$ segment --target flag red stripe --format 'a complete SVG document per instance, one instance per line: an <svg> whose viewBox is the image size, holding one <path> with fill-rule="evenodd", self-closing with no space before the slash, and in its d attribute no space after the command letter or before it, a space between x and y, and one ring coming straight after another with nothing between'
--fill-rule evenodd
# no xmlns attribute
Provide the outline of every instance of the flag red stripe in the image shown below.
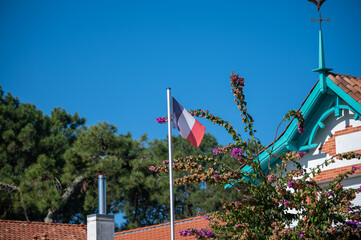
<svg viewBox="0 0 361 240"><path fill-rule="evenodd" d="M195 122L190 133L189 134L187 138L187 140L193 144L194 146L198 148L203 138L205 131L206 128L196 120L195 121Z"/></svg>

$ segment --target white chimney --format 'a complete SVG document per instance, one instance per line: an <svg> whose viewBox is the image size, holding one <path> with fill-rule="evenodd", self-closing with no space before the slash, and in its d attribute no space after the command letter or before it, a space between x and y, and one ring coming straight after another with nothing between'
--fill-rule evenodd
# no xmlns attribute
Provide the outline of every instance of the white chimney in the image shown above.
<svg viewBox="0 0 361 240"><path fill-rule="evenodd" d="M106 178L105 174L98 174L98 186L99 208L99 213L90 215L87 216L87 240L114 240L114 215L106 215Z"/></svg>

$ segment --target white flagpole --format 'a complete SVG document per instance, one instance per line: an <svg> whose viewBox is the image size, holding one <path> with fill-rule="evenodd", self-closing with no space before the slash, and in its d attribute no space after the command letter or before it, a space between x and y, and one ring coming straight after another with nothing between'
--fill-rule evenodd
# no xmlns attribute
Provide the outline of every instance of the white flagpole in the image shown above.
<svg viewBox="0 0 361 240"><path fill-rule="evenodd" d="M174 209L173 190L173 167L172 148L172 129L171 124L172 120L171 116L172 112L172 99L171 95L170 88L167 88L167 96L168 116L168 138L169 158L169 171L170 191L170 204L171 224L171 240L174 240Z"/></svg>

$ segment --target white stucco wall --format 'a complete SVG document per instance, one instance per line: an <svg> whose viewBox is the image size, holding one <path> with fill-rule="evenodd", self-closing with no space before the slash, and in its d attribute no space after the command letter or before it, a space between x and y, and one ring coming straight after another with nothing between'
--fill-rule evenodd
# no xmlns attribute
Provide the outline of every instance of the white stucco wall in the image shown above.
<svg viewBox="0 0 361 240"><path fill-rule="evenodd" d="M321 151L321 146L331 137L338 131L343 130L349 126L356 127L361 126L361 120L354 120L354 113L348 110L343 110L343 113L341 117L337 117L333 114L329 115L327 119L324 122L325 126L326 127L322 129L320 128L315 136L314 143L319 143L318 147L309 151L300 161L303 166L307 168L313 168L322 163L327 159L332 157ZM355 146L361 146L361 131L351 134L352 140L355 144L351 147L346 144L339 146L336 145L336 149L341 152L345 152L347 148L355 148ZM328 166L323 169L324 170L332 169L356 164L361 163L360 160L355 159L353 160L336 160L336 162ZM344 135L336 137L336 142L344 139Z"/></svg>
<svg viewBox="0 0 361 240"><path fill-rule="evenodd" d="M323 163L327 159L333 157L321 151L321 148L325 142L329 140L336 132L343 130L347 127L352 126L353 128L361 126L361 119L354 120L354 113L348 110L343 110L343 113L341 117L337 117L333 114L329 115L327 119L324 120L325 128L319 129L314 139L314 143L319 143L318 147L309 151L300 161L301 165L307 169L313 168ZM361 149L361 131L349 133L335 137L336 152L342 153ZM329 170L333 169L357 164L361 164L361 160L355 159L350 160L338 160L326 167L322 168L322 170ZM361 174L357 174L343 181L344 188L359 188L361 184ZM356 199L352 202L356 205L361 205L361 193L356 195ZM321 186L329 183L332 179L320 182ZM294 165L290 164L288 170L294 169Z"/></svg>
<svg viewBox="0 0 361 240"><path fill-rule="evenodd" d="M361 149L361 142L360 138L361 132L352 132L354 133L350 133L335 137L336 149L336 154L343 153L359 150Z"/></svg>

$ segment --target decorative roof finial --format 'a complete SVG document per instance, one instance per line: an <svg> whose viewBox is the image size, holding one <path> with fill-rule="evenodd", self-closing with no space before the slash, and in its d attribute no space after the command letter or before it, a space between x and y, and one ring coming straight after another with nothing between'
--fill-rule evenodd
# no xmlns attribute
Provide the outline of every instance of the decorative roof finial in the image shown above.
<svg viewBox="0 0 361 240"><path fill-rule="evenodd" d="M320 89L323 93L327 91L326 74L329 71L333 69L329 68L326 68L324 52L323 41L322 28L322 24L321 26L322 21L326 21L328 22L330 21L329 17L328 19L322 19L321 14L321 8L322 4L327 0L318 0L320 1L312 0L307 0L313 3L317 6L319 14L319 19L311 19L311 22L318 21L319 21L320 25L319 36L319 66L318 68L313 70L315 72L319 72L320 84Z"/></svg>
<svg viewBox="0 0 361 240"><path fill-rule="evenodd" d="M320 1L312 0L307 0L313 3L318 7L318 11L320 12L320 9L322 5L326 0L318 0Z"/></svg>
<svg viewBox="0 0 361 240"><path fill-rule="evenodd" d="M318 0L320 1L312 0L307 0L313 3L317 6L319 14L319 19L317 19L311 18L311 22L315 21L319 21L320 27L320 31L322 28L322 24L321 26L322 21L328 21L329 23L330 19L331 18L326 19L322 19L321 14L321 8L322 4L327 0Z"/></svg>

